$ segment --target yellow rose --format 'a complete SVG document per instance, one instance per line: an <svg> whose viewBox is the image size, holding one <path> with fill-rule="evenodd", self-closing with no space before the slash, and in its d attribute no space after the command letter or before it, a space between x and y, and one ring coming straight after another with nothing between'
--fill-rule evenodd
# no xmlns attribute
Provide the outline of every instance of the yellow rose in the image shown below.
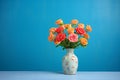
<svg viewBox="0 0 120 80"><path fill-rule="evenodd" d="M49 37L48 35L48 40L51 41L53 41L55 37L55 36L51 31Z"/></svg>
<svg viewBox="0 0 120 80"><path fill-rule="evenodd" d="M79 26L77 27L84 28L84 24L81 23L77 25Z"/></svg>
<svg viewBox="0 0 120 80"><path fill-rule="evenodd" d="M54 33L56 29L57 28L50 28L49 32L53 32Z"/></svg>
<svg viewBox="0 0 120 80"><path fill-rule="evenodd" d="M67 29L71 27L71 24L66 24L63 26Z"/></svg>
<svg viewBox="0 0 120 80"><path fill-rule="evenodd" d="M89 35L87 33L83 35L84 38L89 39Z"/></svg>
<svg viewBox="0 0 120 80"><path fill-rule="evenodd" d="M91 26L89 25L86 26L86 31L87 31L91 32L92 30Z"/></svg>
<svg viewBox="0 0 120 80"><path fill-rule="evenodd" d="M77 24L78 22L78 20L77 19L73 19L71 22L71 24Z"/></svg>
<svg viewBox="0 0 120 80"><path fill-rule="evenodd" d="M68 30L68 34L74 33L74 28L70 27L71 28L68 28L67 32Z"/></svg>
<svg viewBox="0 0 120 80"><path fill-rule="evenodd" d="M80 38L80 43L84 46L88 44L88 42L86 38Z"/></svg>
<svg viewBox="0 0 120 80"><path fill-rule="evenodd" d="M56 24L60 25L63 24L63 20L62 19L58 19L56 22Z"/></svg>

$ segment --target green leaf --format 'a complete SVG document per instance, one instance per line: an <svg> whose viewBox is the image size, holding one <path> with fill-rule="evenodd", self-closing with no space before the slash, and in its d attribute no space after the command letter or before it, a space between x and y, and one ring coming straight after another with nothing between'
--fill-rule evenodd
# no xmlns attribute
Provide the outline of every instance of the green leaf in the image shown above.
<svg viewBox="0 0 120 80"><path fill-rule="evenodd" d="M59 44L55 46L57 47L61 46L59 45Z"/></svg>
<svg viewBox="0 0 120 80"><path fill-rule="evenodd" d="M75 24L70 25L74 28L78 25L76 24Z"/></svg>

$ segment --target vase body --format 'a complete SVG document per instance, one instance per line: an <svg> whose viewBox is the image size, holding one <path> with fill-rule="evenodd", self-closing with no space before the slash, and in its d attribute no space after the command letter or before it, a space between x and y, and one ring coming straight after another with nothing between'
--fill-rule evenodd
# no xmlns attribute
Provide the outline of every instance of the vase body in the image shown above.
<svg viewBox="0 0 120 80"><path fill-rule="evenodd" d="M67 54L63 57L62 63L64 74L73 75L71 74L76 74L78 66L78 59L76 55L74 53L74 49L70 49L72 48L68 49L65 50L67 50Z"/></svg>

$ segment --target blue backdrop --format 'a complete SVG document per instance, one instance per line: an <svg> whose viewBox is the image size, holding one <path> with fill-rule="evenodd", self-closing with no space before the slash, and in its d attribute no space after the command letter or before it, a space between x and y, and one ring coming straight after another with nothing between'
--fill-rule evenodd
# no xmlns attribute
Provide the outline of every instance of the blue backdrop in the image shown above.
<svg viewBox="0 0 120 80"><path fill-rule="evenodd" d="M79 48L75 50L75 52L79 59L79 66L78 70L83 71L120 71L120 38L120 1L118 0L64 0L1 0L0 3L0 70L36 70L61 71L62 69L62 58L65 54L66 53L65 49L64 52L60 47L58 48L55 47L54 43L51 43L48 41L49 29L51 27L57 26L55 25L55 21L60 18L64 20L65 23L69 23L72 19L77 19L81 22L87 24L91 24L93 31L90 35L91 37L89 41L89 45L85 48Z"/></svg>

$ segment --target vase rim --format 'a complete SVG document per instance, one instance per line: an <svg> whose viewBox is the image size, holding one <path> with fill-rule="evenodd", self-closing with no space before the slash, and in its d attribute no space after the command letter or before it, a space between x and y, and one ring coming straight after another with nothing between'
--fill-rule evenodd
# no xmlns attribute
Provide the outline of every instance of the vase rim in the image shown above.
<svg viewBox="0 0 120 80"><path fill-rule="evenodd" d="M65 48L68 49L75 49L73 48Z"/></svg>
<svg viewBox="0 0 120 80"><path fill-rule="evenodd" d="M74 50L74 48L66 48L66 50Z"/></svg>

